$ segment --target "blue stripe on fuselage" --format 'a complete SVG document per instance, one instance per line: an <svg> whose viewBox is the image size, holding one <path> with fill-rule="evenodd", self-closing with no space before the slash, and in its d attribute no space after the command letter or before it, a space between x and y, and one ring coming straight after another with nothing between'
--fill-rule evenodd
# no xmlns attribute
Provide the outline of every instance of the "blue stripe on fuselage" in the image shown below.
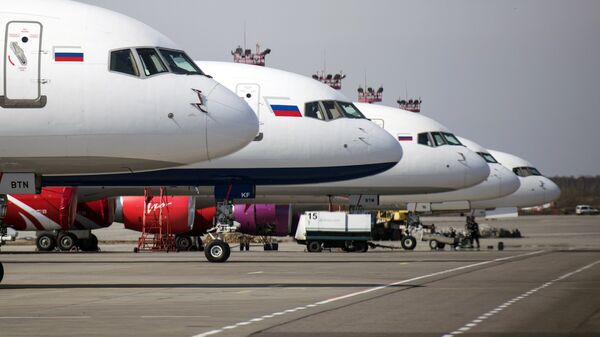
<svg viewBox="0 0 600 337"><path fill-rule="evenodd" d="M284 185L318 183L354 179L376 174L387 170L394 166L396 162L364 165L329 167L268 168L242 168L234 169L230 168L212 169L171 169L147 172L94 175L68 176L42 176L42 186L207 186L238 181L258 185Z"/></svg>

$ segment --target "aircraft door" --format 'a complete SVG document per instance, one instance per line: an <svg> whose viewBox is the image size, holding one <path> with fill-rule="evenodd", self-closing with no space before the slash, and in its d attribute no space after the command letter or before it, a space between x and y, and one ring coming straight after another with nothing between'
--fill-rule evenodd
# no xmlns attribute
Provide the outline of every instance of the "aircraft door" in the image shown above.
<svg viewBox="0 0 600 337"><path fill-rule="evenodd" d="M7 24L6 31L4 49L4 92L0 99L0 106L7 108L42 108L45 104L46 98L41 95L41 81L40 73L41 69L40 64L42 41L42 24L38 22L18 21L12 21Z"/></svg>
<svg viewBox="0 0 600 337"><path fill-rule="evenodd" d="M250 83L239 83L236 88L236 94L244 99L247 103L254 111L256 113L260 122L260 87L258 84Z"/></svg>

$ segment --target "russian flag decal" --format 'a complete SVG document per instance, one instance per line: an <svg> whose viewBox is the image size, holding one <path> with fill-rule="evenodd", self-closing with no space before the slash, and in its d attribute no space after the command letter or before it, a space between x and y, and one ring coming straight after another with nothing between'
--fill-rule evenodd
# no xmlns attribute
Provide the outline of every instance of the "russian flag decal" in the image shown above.
<svg viewBox="0 0 600 337"><path fill-rule="evenodd" d="M282 117L302 117L301 113L299 109L296 105L271 105L271 108L275 115L275 116Z"/></svg>
<svg viewBox="0 0 600 337"><path fill-rule="evenodd" d="M412 141L413 139L413 137L411 136L403 135L399 135L398 137L398 141Z"/></svg>
<svg viewBox="0 0 600 337"><path fill-rule="evenodd" d="M84 62L84 54L81 47L54 47L54 58L55 62Z"/></svg>

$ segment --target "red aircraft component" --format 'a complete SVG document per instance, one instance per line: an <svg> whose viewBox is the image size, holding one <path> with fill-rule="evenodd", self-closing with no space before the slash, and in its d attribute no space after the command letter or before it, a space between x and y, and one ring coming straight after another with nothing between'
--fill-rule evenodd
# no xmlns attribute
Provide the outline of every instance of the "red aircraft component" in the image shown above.
<svg viewBox="0 0 600 337"><path fill-rule="evenodd" d="M217 208L213 207L198 209L195 212L195 217L192 232L189 234L199 236L205 233L209 229L213 227L213 220L216 214L216 209ZM177 234L183 234L181 233L174 233Z"/></svg>
<svg viewBox="0 0 600 337"><path fill-rule="evenodd" d="M29 195L8 195L7 215L4 221L8 226L18 230L66 230L71 229L75 219L77 207L77 188L52 187L54 188L43 188L41 194Z"/></svg>
<svg viewBox="0 0 600 337"><path fill-rule="evenodd" d="M195 210L195 198L187 196L165 196L164 202L160 202L160 197L154 197L148 202L146 212L146 230L150 233L154 233L159 231L159 216L161 208L163 216L162 222L164 227L168 224L171 228L170 233L177 234L189 233L192 229L194 224ZM122 204L123 221L125 228L137 231L142 231L143 223L144 201L144 197L135 196L133 197L122 197Z"/></svg>
<svg viewBox="0 0 600 337"><path fill-rule="evenodd" d="M73 229L94 229L105 228L111 225L114 221L115 215L116 201L113 197L108 199L103 199L94 201L78 203L77 206L77 213L75 221L73 225Z"/></svg>

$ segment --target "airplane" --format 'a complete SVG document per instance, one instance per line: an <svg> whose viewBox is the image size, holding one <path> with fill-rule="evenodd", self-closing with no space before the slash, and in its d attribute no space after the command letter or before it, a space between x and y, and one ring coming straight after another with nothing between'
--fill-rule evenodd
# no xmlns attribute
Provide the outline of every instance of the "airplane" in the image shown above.
<svg viewBox="0 0 600 337"><path fill-rule="evenodd" d="M532 207L552 202L559 198L561 192L559 187L550 179L546 177L528 161L517 156L508 153L495 150L489 150L489 153L499 162L514 173L519 178L520 186L518 190L506 196L493 199L476 201L471 204L472 209L478 209L489 210L497 208L512 207Z"/></svg>
<svg viewBox="0 0 600 337"><path fill-rule="evenodd" d="M0 194L34 193L40 189L40 176L144 171L178 166L211 159L232 153L248 144L258 134L258 120L248 105L235 94L204 74L176 44L162 34L140 22L115 12L77 2L56 0L22 0L4 3L0 9L0 20L7 23L0 27L4 56L0 62L1 73L0 90Z"/></svg>
<svg viewBox="0 0 600 337"><path fill-rule="evenodd" d="M6 233L6 224L2 221L10 207L7 195L34 195L41 192L43 178L54 175L83 175L96 173L139 172L173 167L216 158L235 152L253 140L258 132L258 119L249 106L235 94L202 72L186 53L167 37L143 23L118 13L77 2L61 0L22 0L3 3L0 9L0 47L4 51L0 63L0 169L0 246ZM5 273L0 262L0 281Z"/></svg>

